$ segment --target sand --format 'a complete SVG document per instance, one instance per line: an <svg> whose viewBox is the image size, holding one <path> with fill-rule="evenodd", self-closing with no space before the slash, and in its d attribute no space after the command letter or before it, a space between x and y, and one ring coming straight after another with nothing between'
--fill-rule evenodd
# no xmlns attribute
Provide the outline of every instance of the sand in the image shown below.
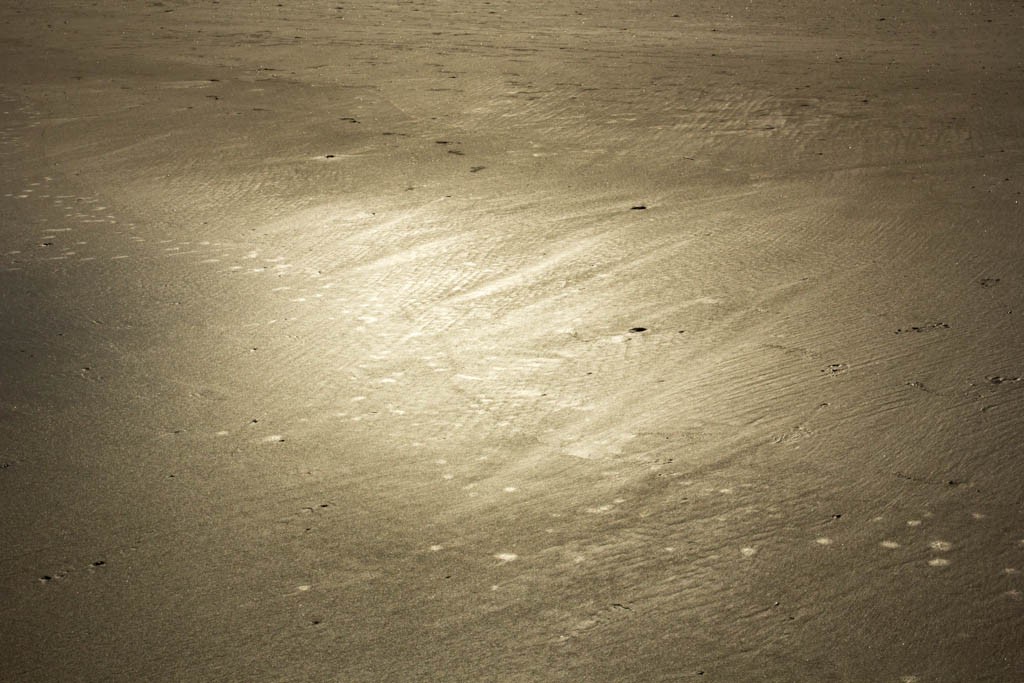
<svg viewBox="0 0 1024 683"><path fill-rule="evenodd" d="M0 6L0 440L0 679L14 681L1019 681L1024 674L1024 554L1022 193L1024 189L1024 6L1019 2L536 2L145 2L44 2Z"/></svg>

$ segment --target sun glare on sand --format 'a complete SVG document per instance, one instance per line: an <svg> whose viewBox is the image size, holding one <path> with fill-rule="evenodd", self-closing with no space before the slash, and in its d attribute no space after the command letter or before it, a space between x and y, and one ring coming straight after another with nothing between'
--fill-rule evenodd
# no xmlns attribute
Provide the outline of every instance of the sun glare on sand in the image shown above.
<svg viewBox="0 0 1024 683"><path fill-rule="evenodd" d="M382 681L1011 681L1024 671L1022 444L1024 296L1021 198L1024 194L1024 6L1018 0L841 2L439 0L251 3L246 0L42 1L0 4L0 245L0 592L4 597L0 681Z"/></svg>

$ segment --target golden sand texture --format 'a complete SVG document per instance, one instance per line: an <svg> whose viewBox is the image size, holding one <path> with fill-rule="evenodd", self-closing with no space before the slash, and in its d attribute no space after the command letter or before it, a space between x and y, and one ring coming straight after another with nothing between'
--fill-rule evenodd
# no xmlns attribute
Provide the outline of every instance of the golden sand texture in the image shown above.
<svg viewBox="0 0 1024 683"><path fill-rule="evenodd" d="M536 2L428 0L407 2L43 2L0 5L0 399L0 681L851 681L1014 681L1023 671L1022 359L1024 4L1017 2Z"/></svg>

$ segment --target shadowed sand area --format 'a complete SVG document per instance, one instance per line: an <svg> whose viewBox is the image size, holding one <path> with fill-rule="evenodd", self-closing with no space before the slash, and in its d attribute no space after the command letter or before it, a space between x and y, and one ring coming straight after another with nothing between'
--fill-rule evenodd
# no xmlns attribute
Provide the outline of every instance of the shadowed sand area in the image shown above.
<svg viewBox="0 0 1024 683"><path fill-rule="evenodd" d="M1024 553L1022 192L1024 188L1024 5L1020 2L564 2L198 2L24 2L0 1L0 594L2 681L1017 681L1024 673Z"/></svg>

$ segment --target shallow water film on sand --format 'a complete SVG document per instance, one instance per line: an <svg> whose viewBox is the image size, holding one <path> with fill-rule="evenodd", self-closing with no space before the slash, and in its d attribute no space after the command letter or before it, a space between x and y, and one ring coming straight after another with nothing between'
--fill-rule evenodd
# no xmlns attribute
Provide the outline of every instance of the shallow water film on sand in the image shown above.
<svg viewBox="0 0 1024 683"><path fill-rule="evenodd" d="M2 681L791 681L908 682L1019 681L1024 673L1024 365L1023 356L1024 2L576 2L419 0L395 2L0 1L0 529Z"/></svg>

